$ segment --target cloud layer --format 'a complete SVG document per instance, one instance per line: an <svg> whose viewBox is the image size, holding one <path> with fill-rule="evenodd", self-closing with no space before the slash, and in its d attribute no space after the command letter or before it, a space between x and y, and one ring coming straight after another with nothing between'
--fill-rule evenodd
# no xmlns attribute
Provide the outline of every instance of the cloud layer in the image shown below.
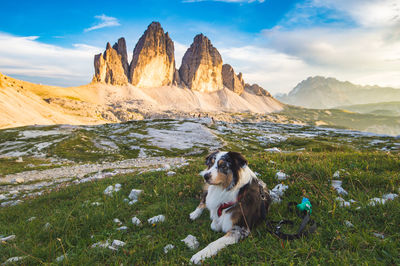
<svg viewBox="0 0 400 266"><path fill-rule="evenodd" d="M94 54L101 52L101 49L93 46L82 44L75 44L73 48L63 48L58 46L45 44L39 41L37 36L21 37L3 33L0 33L0 70L5 74L19 77L23 77L28 80L37 81L39 77L42 83L46 83L51 80L50 84L67 86L85 84L89 82L93 73L93 58Z"/></svg>

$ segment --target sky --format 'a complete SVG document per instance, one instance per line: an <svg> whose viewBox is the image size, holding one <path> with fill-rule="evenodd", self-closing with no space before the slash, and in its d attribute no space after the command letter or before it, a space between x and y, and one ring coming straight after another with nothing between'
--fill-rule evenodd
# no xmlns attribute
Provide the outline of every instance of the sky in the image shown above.
<svg viewBox="0 0 400 266"><path fill-rule="evenodd" d="M400 87L400 0L167 0L95 1L75 0L41 1L3 1L0 13L0 72L13 77L42 84L65 86L75 86L89 83L94 73L93 60L94 55L104 51L107 42L114 43L120 37L126 37L129 58L137 41L152 21L159 21L174 41L176 65L180 66L183 55L192 42L195 35L202 33L208 37L221 54L224 63L229 63L237 73L242 72L246 83L257 83L273 94L289 92L298 83L310 76L328 76L358 84Z"/></svg>

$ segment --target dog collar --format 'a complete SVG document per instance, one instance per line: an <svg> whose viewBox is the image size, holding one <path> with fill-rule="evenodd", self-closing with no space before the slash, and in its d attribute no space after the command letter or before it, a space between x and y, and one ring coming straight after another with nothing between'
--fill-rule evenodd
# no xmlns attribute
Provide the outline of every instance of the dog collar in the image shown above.
<svg viewBox="0 0 400 266"><path fill-rule="evenodd" d="M219 218L222 214L222 212L223 210L231 207L238 202L239 202L242 197L243 197L244 193L240 195L239 194L236 201L234 203L233 201L221 204L218 209L217 212Z"/></svg>
<svg viewBox="0 0 400 266"><path fill-rule="evenodd" d="M234 205L237 202L226 202L228 203L224 203L220 205L217 211L218 216L219 218L222 214L222 212L223 210L228 208Z"/></svg>

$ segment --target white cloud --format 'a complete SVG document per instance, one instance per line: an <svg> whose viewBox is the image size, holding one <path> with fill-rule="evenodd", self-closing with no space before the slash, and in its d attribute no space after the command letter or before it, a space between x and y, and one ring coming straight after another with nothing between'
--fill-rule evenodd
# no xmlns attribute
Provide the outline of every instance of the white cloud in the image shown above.
<svg viewBox="0 0 400 266"><path fill-rule="evenodd" d="M115 17L110 17L103 14L102 15L96 16L95 17L95 18L100 20L97 24L91 27L84 29L84 32L87 32L95 30L102 28L115 26L119 26L120 24L118 21Z"/></svg>
<svg viewBox="0 0 400 266"><path fill-rule="evenodd" d="M20 37L4 33L0 33L0 71L7 75L16 75L26 77L27 80L37 80L39 77L42 83L46 83L46 80L57 79L57 84L74 85L81 85L90 82L91 75L93 75L93 56L102 50L99 48L84 44L75 44L73 48L65 48L54 45L45 44L39 41L37 36Z"/></svg>

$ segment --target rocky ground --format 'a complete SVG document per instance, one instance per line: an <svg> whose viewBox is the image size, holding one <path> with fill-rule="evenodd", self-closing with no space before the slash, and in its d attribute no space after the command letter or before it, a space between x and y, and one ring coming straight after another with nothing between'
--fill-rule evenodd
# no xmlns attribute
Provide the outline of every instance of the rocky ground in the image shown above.
<svg viewBox="0 0 400 266"><path fill-rule="evenodd" d="M207 214L193 224L187 217L198 203L198 196L201 192L202 181L198 174L204 168L203 157L212 150L218 149L239 151L245 155L251 167L270 189L275 203L271 212L274 220L288 217L284 207L288 201L297 201L306 195L314 205L313 216L320 225L318 233L309 239L285 244L285 249L261 227L249 238L205 263L256 263L279 261L283 263L332 262L339 260L346 263L382 262L396 264L395 250L398 250L398 215L390 211L398 208L400 139L395 137L342 129L265 122L253 123L228 123L205 117L179 120L158 119L89 126L32 126L0 130L0 235L3 245L0 251L0 261L28 263L117 264L141 264L145 263L176 264L187 263L196 250L219 237L209 229ZM378 217L372 221L366 217ZM241 252L244 256L235 256Z"/></svg>

